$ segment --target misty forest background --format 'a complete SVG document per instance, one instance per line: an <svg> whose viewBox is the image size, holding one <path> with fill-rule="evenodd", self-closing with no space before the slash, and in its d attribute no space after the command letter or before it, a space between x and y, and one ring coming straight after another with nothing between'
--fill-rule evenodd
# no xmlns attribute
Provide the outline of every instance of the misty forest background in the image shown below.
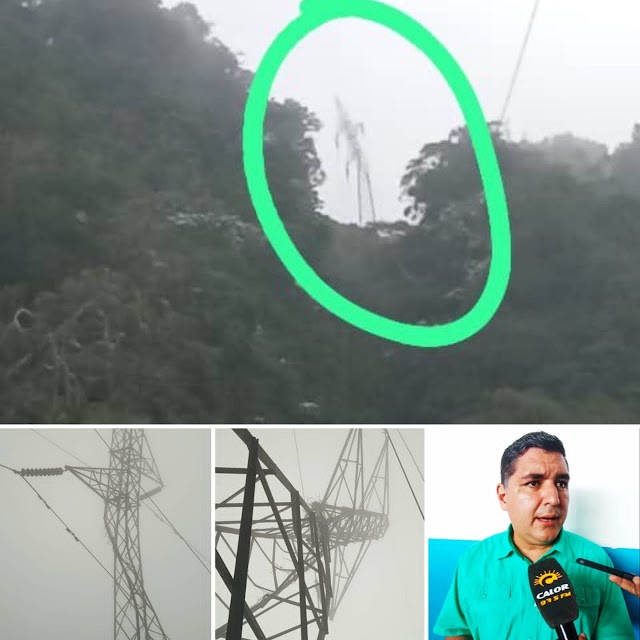
<svg viewBox="0 0 640 640"><path fill-rule="evenodd" d="M508 294L493 321L478 335L459 345L435 350L415 349L374 338L337 320L300 290L270 249L248 198L242 167L241 132L243 109L252 75L213 33L190 3L166 10L153 0L1 0L0 13L0 420L7 422L512 422L638 422L640 405L640 126L611 154L604 145L567 134L537 143L511 141L497 123L491 125L509 199L513 244L513 268ZM410 220L361 228L336 222L324 212L317 190L324 177L312 137L322 124L304 106L289 100L270 103L265 128L265 151L271 190L288 230L306 258L334 288L373 310L411 323L438 324L456 318L473 305L484 283L491 253L481 184L466 129L460 128L443 141L417 146L401 184Z"/></svg>

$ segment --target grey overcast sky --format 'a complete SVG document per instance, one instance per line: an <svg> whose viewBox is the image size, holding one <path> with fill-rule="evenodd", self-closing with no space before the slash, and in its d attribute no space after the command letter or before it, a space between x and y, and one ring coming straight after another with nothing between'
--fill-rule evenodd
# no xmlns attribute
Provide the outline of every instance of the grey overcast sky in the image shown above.
<svg viewBox="0 0 640 640"><path fill-rule="evenodd" d="M389 451L390 491L389 528L383 538L372 543L329 628L329 639L334 640L388 640L395 638L406 640L421 640L425 639L424 626L424 525L391 447ZM249 429L263 448L309 503L322 498L340 454L348 429L319 428L296 428L300 465L299 470L293 429ZM215 428L215 466L246 466L247 449L229 428ZM397 430L389 428L390 434L422 505L424 497L423 485L415 466ZM366 428L363 440L366 481L384 438L381 428ZM424 475L424 430L402 428L401 433ZM226 620L224 609L215 602L216 627ZM226 497L223 481L216 480L216 501ZM217 588L225 588L217 583Z"/></svg>
<svg viewBox="0 0 640 640"><path fill-rule="evenodd" d="M65 530L20 477L0 467L0 511L3 517L0 532L0 638L8 640L34 640L41 637L50 640L113 640L113 580ZM141 547L145 585L165 631L172 640L209 640L211 616L211 577L171 529L143 507L140 514ZM153 499L193 547L210 558L210 431L205 429L147 429L147 437L165 486ZM51 506L109 570L113 571L113 555L103 524L103 504L99 497L72 475L66 472L63 476L29 478L31 482ZM28 428L18 429L0 429L0 463L13 468L82 465ZM108 466L108 451L93 429L38 429L40 433L90 465ZM109 429L98 429L108 443L112 435Z"/></svg>
<svg viewBox="0 0 640 640"><path fill-rule="evenodd" d="M311 108L326 125L326 132L318 137L318 148L329 177L322 191L326 213L347 222L355 222L353 182L349 186L344 179L344 155L339 155L334 147L335 121L334 94L340 95L354 120L363 122L375 199L382 218L399 218L404 207L398 202L399 180L408 161L415 156L424 143L445 138L452 127L462 124L460 111L447 86L428 59L401 38L376 24L350 19L326 24L297 47L281 70L274 89L275 98L293 97ZM635 0L541 0L530 42L506 119L513 139L537 139L567 131L614 146L629 139L633 123L640 118L640 90L637 83L640 67L640 4ZM389 4L417 19L448 48L470 78L488 120L498 118L535 0L387 0ZM298 13L299 0L193 0L204 17L214 24L214 33L235 52L242 53L245 67L255 69L272 40Z"/></svg>

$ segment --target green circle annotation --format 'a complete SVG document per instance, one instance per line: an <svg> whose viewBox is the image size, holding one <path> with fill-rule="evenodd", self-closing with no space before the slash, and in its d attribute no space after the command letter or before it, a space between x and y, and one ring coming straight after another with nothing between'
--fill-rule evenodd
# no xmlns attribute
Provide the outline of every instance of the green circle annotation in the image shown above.
<svg viewBox="0 0 640 640"><path fill-rule="evenodd" d="M483 328L497 311L506 293L511 269L511 245L507 203L502 178L491 135L475 92L462 69L441 42L419 23L400 11L385 4L371 0L303 0L300 6L301 14L282 30L267 50L254 76L245 108L243 128L243 163L250 197L264 231L275 252L301 288L334 315L362 330L391 341L418 347L443 347L468 339ZM291 239L277 211L266 178L263 141L265 118L272 86L282 64L299 42L316 29L334 20L352 17L358 18L379 24L395 32L410 42L427 56L443 76L454 94L464 116L476 157L487 204L491 244L491 262L484 289L473 307L461 317L446 324L430 326L418 325L393 320L353 303L324 282L302 256Z"/></svg>

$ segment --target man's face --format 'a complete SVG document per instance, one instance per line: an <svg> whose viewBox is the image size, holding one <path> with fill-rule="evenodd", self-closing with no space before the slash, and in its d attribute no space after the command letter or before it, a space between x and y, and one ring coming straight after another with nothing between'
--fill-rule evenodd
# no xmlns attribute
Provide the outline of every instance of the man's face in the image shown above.
<svg viewBox="0 0 640 640"><path fill-rule="evenodd" d="M513 527L515 545L523 551L551 546L559 534L566 518L569 502L569 476L567 464L562 454L537 448L530 448L516 460L514 473L507 481L506 487L500 483L497 492L502 509L507 511Z"/></svg>

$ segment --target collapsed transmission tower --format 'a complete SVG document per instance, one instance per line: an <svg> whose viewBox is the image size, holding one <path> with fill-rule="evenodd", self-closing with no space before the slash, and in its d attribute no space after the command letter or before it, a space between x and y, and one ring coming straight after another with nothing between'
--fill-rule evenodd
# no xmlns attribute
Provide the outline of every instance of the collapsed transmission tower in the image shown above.
<svg viewBox="0 0 640 640"><path fill-rule="evenodd" d="M371 184L371 180L365 152L359 138L364 132L364 124L353 122L341 100L336 97L335 101L338 117L338 128L335 138L335 144L338 149L340 137L344 137L347 145L347 159L345 165L346 180L349 180L351 162L355 163L356 173L357 206L358 218L358 223L361 227L364 221L362 190L366 186L372 222L376 223L376 213Z"/></svg>
<svg viewBox="0 0 640 640"><path fill-rule="evenodd" d="M323 499L308 505L250 432L244 429L234 429L236 434L248 450L247 467L216 467L217 486L226 485L223 490L225 498L216 504L216 570L226 591L216 587L216 598L227 611L227 621L216 629L216 637L228 640L274 640L279 637L322 640L328 632L328 626L371 542L383 536L388 526L388 457L386 437L368 481L364 481L362 430L352 429L348 435ZM239 477L241 487L232 481Z"/></svg>
<svg viewBox="0 0 640 640"><path fill-rule="evenodd" d="M372 541L381 538L388 528L388 441L386 437L366 486L364 480L363 430L351 429L348 435L324 496L320 503L311 503L317 514L332 553L332 583L333 599L329 614L332 619Z"/></svg>
<svg viewBox="0 0 640 640"><path fill-rule="evenodd" d="M114 640L168 640L156 613L145 590L142 571L139 528L139 509L142 501L160 491L163 485L153 456L143 429L114 429L112 435L109 466L105 468L69 466L65 467L105 501L104 523L114 551Z"/></svg>

